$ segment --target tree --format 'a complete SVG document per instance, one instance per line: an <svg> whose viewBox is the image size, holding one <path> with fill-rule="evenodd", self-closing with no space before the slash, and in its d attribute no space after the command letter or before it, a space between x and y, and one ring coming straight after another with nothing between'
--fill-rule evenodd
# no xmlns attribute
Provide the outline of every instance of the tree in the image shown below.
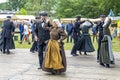
<svg viewBox="0 0 120 80"><path fill-rule="evenodd" d="M24 6L27 2L27 0L8 0L9 2L9 6L11 9L12 10L18 11L16 10L20 11L18 10L24 7Z"/></svg>
<svg viewBox="0 0 120 80"><path fill-rule="evenodd" d="M8 7L8 2L4 2L6 3L0 3L0 9L3 10L10 10L9 5Z"/></svg>
<svg viewBox="0 0 120 80"><path fill-rule="evenodd" d="M110 10L111 9L112 9L115 15L119 15L117 14L120 13L120 8L119 10L120 5L119 0L59 0L58 7L57 5L56 11L56 15L57 13L59 17L75 17L75 15L82 15L84 17L95 18L99 17L100 14L103 14L108 15Z"/></svg>
<svg viewBox="0 0 120 80"><path fill-rule="evenodd" d="M23 15L27 15L28 14L27 10L26 10L23 8L21 8L19 12L16 14Z"/></svg>

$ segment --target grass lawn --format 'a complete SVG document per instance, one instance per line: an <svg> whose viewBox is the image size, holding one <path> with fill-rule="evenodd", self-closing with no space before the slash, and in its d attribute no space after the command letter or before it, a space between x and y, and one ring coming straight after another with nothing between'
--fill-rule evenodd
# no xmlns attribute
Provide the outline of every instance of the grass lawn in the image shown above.
<svg viewBox="0 0 120 80"><path fill-rule="evenodd" d="M120 39L113 39L112 42L113 47L113 51L118 52L120 52ZM24 41L22 44L19 44L19 40L17 41L15 41L15 47L18 48L31 48L32 44L31 42L31 45L28 45L28 43ZM66 43L66 40L64 41L65 45L64 46L65 50L71 50L73 45L73 43ZM95 49L96 51L97 49L97 44L96 40L93 44ZM19 34L14 34L19 37L17 38L20 39L19 36ZM30 39L31 41L31 36Z"/></svg>

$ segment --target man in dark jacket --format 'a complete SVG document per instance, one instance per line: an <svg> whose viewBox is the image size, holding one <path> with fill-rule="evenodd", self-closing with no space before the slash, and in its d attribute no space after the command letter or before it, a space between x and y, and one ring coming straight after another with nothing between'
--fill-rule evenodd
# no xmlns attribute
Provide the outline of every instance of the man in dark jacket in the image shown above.
<svg viewBox="0 0 120 80"><path fill-rule="evenodd" d="M49 22L47 20L47 12L46 14L45 12L41 14L41 21L36 24L35 33L35 40L38 41L38 50L39 64L39 68L37 69L41 69L42 68L43 58L43 52L45 48L46 44L45 42L50 39L50 34L49 30L45 30L44 27L43 29L45 22L49 28L51 26Z"/></svg>
<svg viewBox="0 0 120 80"><path fill-rule="evenodd" d="M104 35L103 34L103 26L106 16L105 15L101 15L101 17L100 15L101 21L97 23L96 30L98 38L98 44L97 57L97 61L99 61L99 53L101 44L101 40L102 40ZM101 63L101 65L102 65L102 64Z"/></svg>
<svg viewBox="0 0 120 80"><path fill-rule="evenodd" d="M70 42L72 42L72 35L73 25L72 20L70 24L69 22L66 26L67 38L67 44L69 41L69 36L70 38Z"/></svg>
<svg viewBox="0 0 120 80"><path fill-rule="evenodd" d="M77 18L75 22L74 21L73 31L73 35L74 43L71 53L71 55L76 56L77 56L79 55L75 53L77 53L77 44L78 38L79 38L81 33L80 32L80 25L86 21L79 21L81 20L81 16L77 16ZM80 53L81 53L81 52L80 51Z"/></svg>
<svg viewBox="0 0 120 80"><path fill-rule="evenodd" d="M3 23L2 35L1 33L3 40L3 53L6 53L5 50L6 49L7 49L7 54L10 54L10 50L9 52L10 46L10 42L12 35L13 37L15 27L14 26L13 22L11 20L11 16L7 16L7 18Z"/></svg>

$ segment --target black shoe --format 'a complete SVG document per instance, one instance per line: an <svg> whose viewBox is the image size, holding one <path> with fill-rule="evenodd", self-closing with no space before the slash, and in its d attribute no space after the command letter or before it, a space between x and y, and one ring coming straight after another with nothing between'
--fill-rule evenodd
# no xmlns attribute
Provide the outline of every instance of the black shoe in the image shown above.
<svg viewBox="0 0 120 80"><path fill-rule="evenodd" d="M32 43L29 42L28 44L30 45Z"/></svg>
<svg viewBox="0 0 120 80"><path fill-rule="evenodd" d="M21 44L22 44L22 42L18 42Z"/></svg>
<svg viewBox="0 0 120 80"><path fill-rule="evenodd" d="M2 49L0 49L1 53L2 51Z"/></svg>
<svg viewBox="0 0 120 80"><path fill-rule="evenodd" d="M38 69L42 69L41 65Z"/></svg>
<svg viewBox="0 0 120 80"><path fill-rule="evenodd" d="M30 52L35 53L33 50L30 50Z"/></svg>
<svg viewBox="0 0 120 80"><path fill-rule="evenodd" d="M79 54L82 55L81 51L79 51Z"/></svg>
<svg viewBox="0 0 120 80"><path fill-rule="evenodd" d="M84 55L87 55L86 51L85 53L84 51Z"/></svg>
<svg viewBox="0 0 120 80"><path fill-rule="evenodd" d="M102 63L100 63L101 66L106 66Z"/></svg>
<svg viewBox="0 0 120 80"><path fill-rule="evenodd" d="M74 56L80 56L77 54L71 54Z"/></svg>
<svg viewBox="0 0 120 80"><path fill-rule="evenodd" d="M106 68L110 68L110 65L108 64L106 64Z"/></svg>
<svg viewBox="0 0 120 80"><path fill-rule="evenodd" d="M52 75L56 75L56 71L54 70L51 71Z"/></svg>
<svg viewBox="0 0 120 80"><path fill-rule="evenodd" d="M10 50L9 52L8 50L6 54L10 54Z"/></svg>
<svg viewBox="0 0 120 80"><path fill-rule="evenodd" d="M111 61L111 64L115 64L114 61Z"/></svg>

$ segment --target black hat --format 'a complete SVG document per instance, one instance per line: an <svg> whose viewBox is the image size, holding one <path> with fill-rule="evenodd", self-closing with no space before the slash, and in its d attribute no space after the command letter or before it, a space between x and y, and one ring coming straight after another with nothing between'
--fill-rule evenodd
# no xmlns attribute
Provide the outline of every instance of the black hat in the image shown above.
<svg viewBox="0 0 120 80"><path fill-rule="evenodd" d="M48 13L44 12L39 15L43 16L47 16L47 14Z"/></svg>
<svg viewBox="0 0 120 80"><path fill-rule="evenodd" d="M10 19L11 17L12 16L8 16L6 17Z"/></svg>
<svg viewBox="0 0 120 80"><path fill-rule="evenodd" d="M99 16L102 18L105 18L107 16L103 14Z"/></svg>
<svg viewBox="0 0 120 80"><path fill-rule="evenodd" d="M76 18L81 18L81 16L76 16Z"/></svg>

